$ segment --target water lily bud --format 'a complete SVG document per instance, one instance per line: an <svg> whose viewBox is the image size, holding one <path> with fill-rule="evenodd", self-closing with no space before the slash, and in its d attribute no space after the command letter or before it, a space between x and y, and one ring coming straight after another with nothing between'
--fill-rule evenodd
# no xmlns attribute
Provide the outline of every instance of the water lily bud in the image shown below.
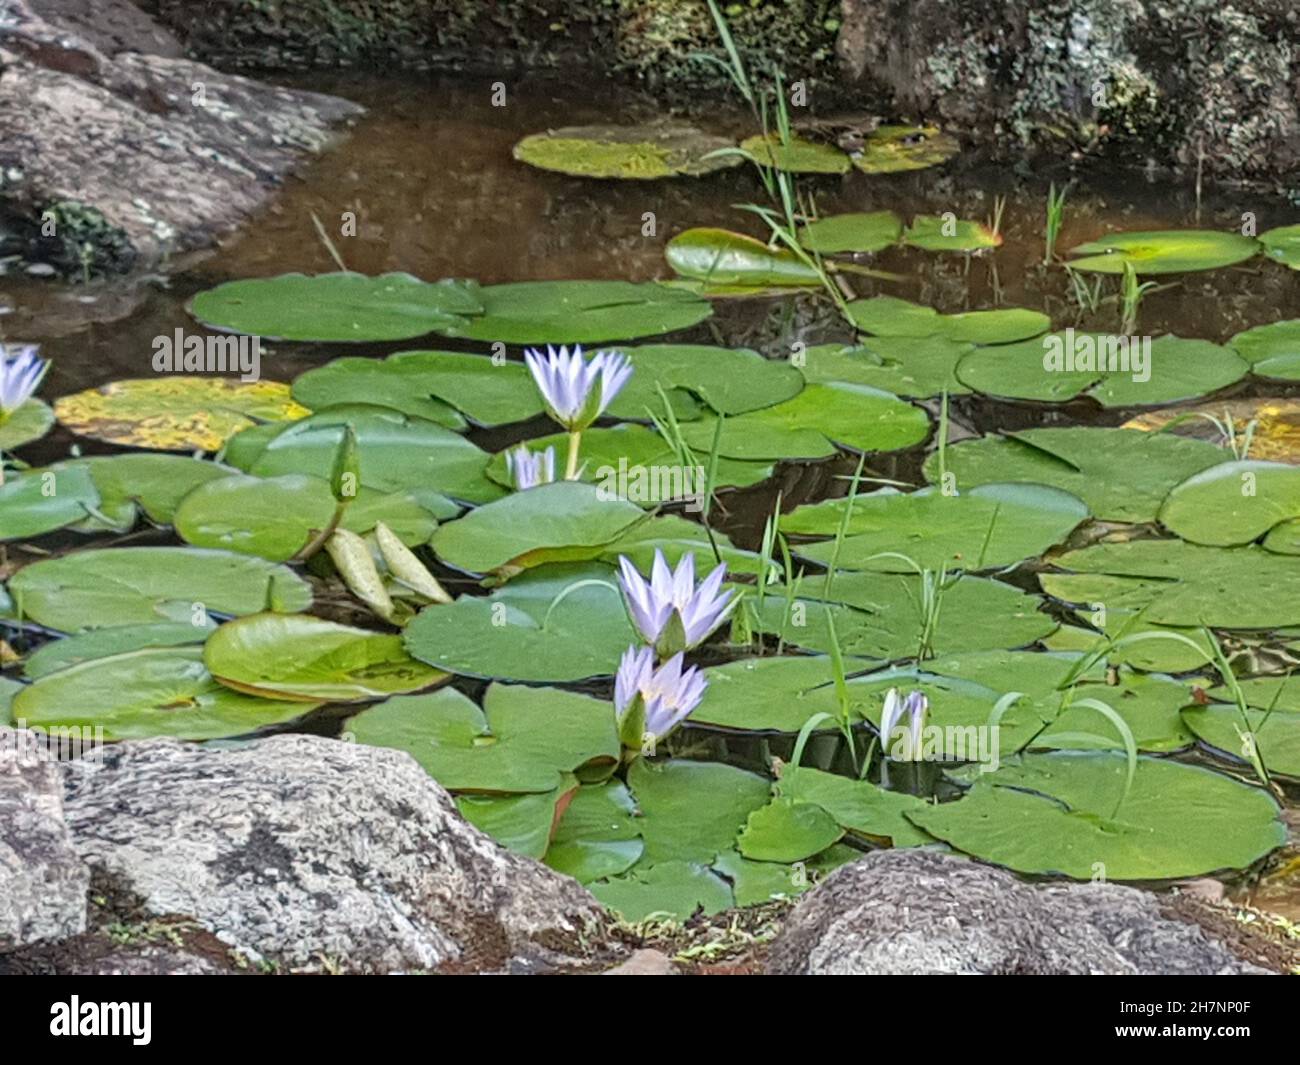
<svg viewBox="0 0 1300 1065"><path fill-rule="evenodd" d="M453 602L453 598L421 562L383 522L377 522L374 529L375 538L381 555L392 576L405 585L431 601L447 604Z"/></svg>
<svg viewBox="0 0 1300 1065"><path fill-rule="evenodd" d="M350 590L381 618L391 621L394 616L394 604L385 587L368 546L363 538L349 530L337 529L326 543L325 548L339 573Z"/></svg>
<svg viewBox="0 0 1300 1065"><path fill-rule="evenodd" d="M350 501L356 497L359 488L360 462L357 438L353 427L349 424L344 427L343 434L335 454L330 480L332 494L339 503Z"/></svg>

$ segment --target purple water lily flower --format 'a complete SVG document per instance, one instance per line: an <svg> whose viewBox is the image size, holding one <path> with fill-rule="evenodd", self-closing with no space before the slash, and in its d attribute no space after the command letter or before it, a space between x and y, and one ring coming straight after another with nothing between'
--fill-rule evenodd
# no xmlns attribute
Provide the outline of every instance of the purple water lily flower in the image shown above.
<svg viewBox="0 0 1300 1065"><path fill-rule="evenodd" d="M575 345L572 352L562 346L557 351L548 345L545 355L531 348L525 352L524 359L552 417L569 432L580 432L597 419L626 383L633 369L627 356L615 351L602 351L585 360L580 346Z"/></svg>
<svg viewBox="0 0 1300 1065"><path fill-rule="evenodd" d="M555 447L548 447L544 451L534 452L530 451L527 446L522 444L506 453L506 464L512 480L517 490L524 490L543 484L552 483L555 479Z"/></svg>
<svg viewBox="0 0 1300 1065"><path fill-rule="evenodd" d="M0 343L0 417L7 418L26 402L35 392L49 367L49 361L37 357L38 345L6 346Z"/></svg>
<svg viewBox="0 0 1300 1065"><path fill-rule="evenodd" d="M901 760L921 760L923 732L929 707L928 699L922 692L913 690L904 698L900 698L897 689L890 688L886 696L880 724L880 734L883 752L891 758L898 744L891 745L891 737L905 716L908 720L906 737L900 737L904 751Z"/></svg>
<svg viewBox="0 0 1300 1065"><path fill-rule="evenodd" d="M656 670L654 650L649 647L629 647L623 654L615 680L615 708L621 723L639 698L644 708L643 735L658 739L667 735L697 708L709 683L695 666L684 670L684 655L679 652Z"/></svg>
<svg viewBox="0 0 1300 1065"><path fill-rule="evenodd" d="M698 646L722 624L735 604L732 590L718 592L726 574L726 564L721 562L696 588L694 555L691 551L682 556L675 571L670 570L661 551L656 549L650 579L648 583L625 556L619 557L620 581L631 621L645 641L656 649L662 658Z"/></svg>

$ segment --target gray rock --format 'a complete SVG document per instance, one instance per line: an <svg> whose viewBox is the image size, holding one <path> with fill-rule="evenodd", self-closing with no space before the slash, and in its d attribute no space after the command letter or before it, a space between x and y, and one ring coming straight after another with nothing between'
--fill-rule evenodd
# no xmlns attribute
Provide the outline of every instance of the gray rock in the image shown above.
<svg viewBox="0 0 1300 1065"><path fill-rule="evenodd" d="M89 871L77 856L64 823L62 779L56 765L33 758L30 746L15 741L25 733L6 728L0 730L0 952L42 940L58 939L79 934L86 929Z"/></svg>
<svg viewBox="0 0 1300 1065"><path fill-rule="evenodd" d="M453 799L405 753L311 736L278 736L233 749L208 749L168 740L121 744L108 750L101 765L69 764L66 775L68 821L79 855L99 873L139 898L142 914L186 914L224 942L287 967L324 963L351 970L542 971L572 965L603 952L604 912L583 887L535 862L506 852L459 816Z"/></svg>
<svg viewBox="0 0 1300 1065"><path fill-rule="evenodd" d="M932 850L879 851L840 869L800 901L769 950L767 972L782 975L907 974L1242 974L1267 972L1239 960L1220 944L1208 940L1200 928L1162 916L1155 896L1126 886L1094 884L1030 884L1003 870Z"/></svg>
<svg viewBox="0 0 1300 1065"><path fill-rule="evenodd" d="M602 975L680 975L678 968L668 956L659 950L651 949L639 949L634 951L628 959L605 971Z"/></svg>

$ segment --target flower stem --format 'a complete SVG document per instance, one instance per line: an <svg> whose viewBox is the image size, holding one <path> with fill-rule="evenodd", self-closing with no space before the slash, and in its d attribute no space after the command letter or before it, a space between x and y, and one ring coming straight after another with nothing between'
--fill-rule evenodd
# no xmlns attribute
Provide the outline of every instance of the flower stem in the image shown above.
<svg viewBox="0 0 1300 1065"><path fill-rule="evenodd" d="M571 430L568 435L568 449L565 473L565 480L576 480L578 472L578 462L582 430Z"/></svg>

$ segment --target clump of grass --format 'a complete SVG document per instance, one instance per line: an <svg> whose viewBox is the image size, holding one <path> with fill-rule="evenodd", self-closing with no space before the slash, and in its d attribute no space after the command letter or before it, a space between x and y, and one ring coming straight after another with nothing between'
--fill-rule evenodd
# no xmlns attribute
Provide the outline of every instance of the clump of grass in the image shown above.
<svg viewBox="0 0 1300 1065"><path fill-rule="evenodd" d="M1120 334L1131 334L1136 331L1138 313L1142 300L1147 293L1160 287L1154 282L1138 283L1136 271L1130 263L1125 262L1121 296L1121 315Z"/></svg>
<svg viewBox="0 0 1300 1065"><path fill-rule="evenodd" d="M1056 256L1056 246L1063 220L1064 207L1069 189L1069 184L1058 190L1054 182L1050 186L1047 200L1044 239L1044 265L1050 265Z"/></svg>

